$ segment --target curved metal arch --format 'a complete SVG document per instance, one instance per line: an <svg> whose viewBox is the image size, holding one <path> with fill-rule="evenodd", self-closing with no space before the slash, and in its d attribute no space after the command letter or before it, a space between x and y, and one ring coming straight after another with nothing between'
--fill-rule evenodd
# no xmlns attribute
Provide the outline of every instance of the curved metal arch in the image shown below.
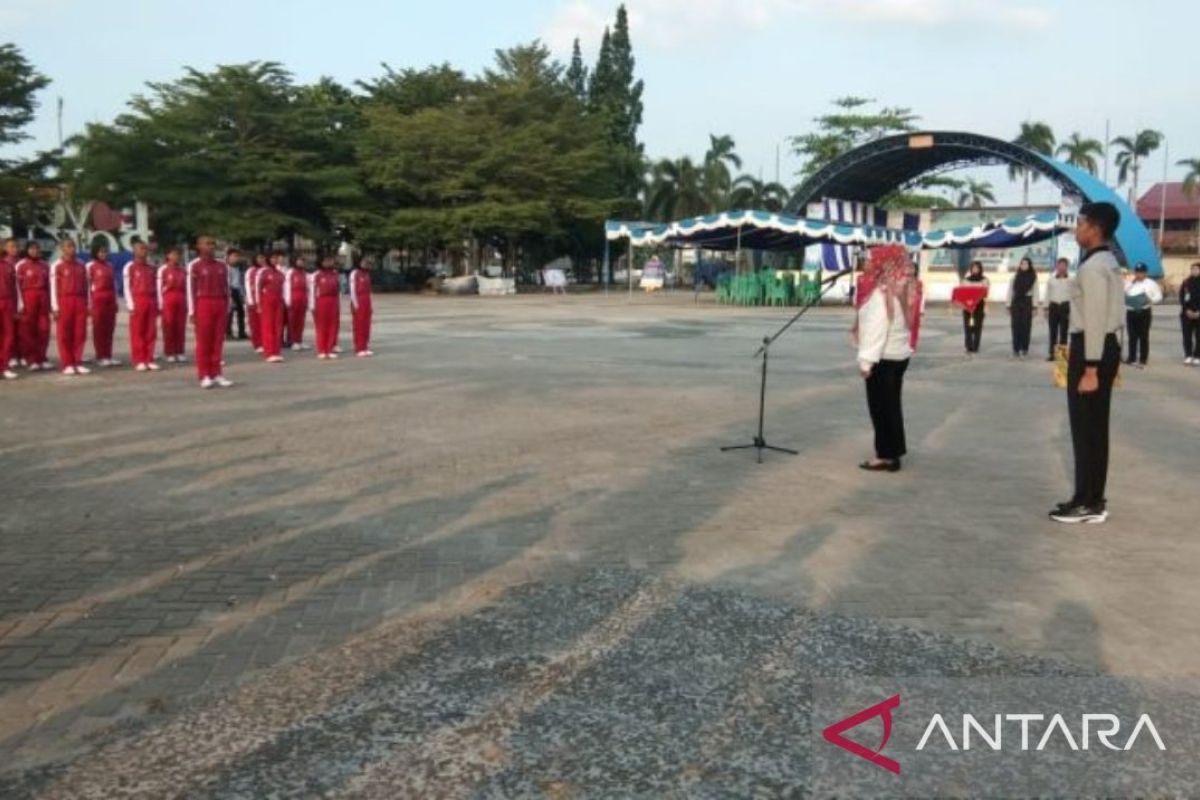
<svg viewBox="0 0 1200 800"><path fill-rule="evenodd" d="M1089 173L1016 144L984 135L960 132L933 131L902 134L867 143L841 156L812 175L800 186L788 205L788 213L803 217L809 204L828 197L867 203L877 203L892 192L909 186L921 177L946 170L954 166L1007 164L1031 170L1053 182L1062 190L1090 202L1106 201L1118 206L1122 220L1116 239L1118 254L1126 264L1146 262L1152 276L1162 277L1161 258L1146 229L1130 206L1114 191Z"/></svg>

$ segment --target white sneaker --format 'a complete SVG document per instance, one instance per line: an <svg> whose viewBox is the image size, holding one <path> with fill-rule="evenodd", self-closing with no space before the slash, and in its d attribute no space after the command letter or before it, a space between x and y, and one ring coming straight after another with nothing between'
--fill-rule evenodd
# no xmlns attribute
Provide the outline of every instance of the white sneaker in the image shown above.
<svg viewBox="0 0 1200 800"><path fill-rule="evenodd" d="M229 388L234 386L234 382L226 378L221 374L214 379L216 384L221 388Z"/></svg>
<svg viewBox="0 0 1200 800"><path fill-rule="evenodd" d="M62 374L66 376L73 376L78 374L75 367L67 367L62 370Z"/></svg>
<svg viewBox="0 0 1200 800"><path fill-rule="evenodd" d="M254 352L258 354L262 354L265 352L263 347L257 347L259 348L255 348Z"/></svg>
<svg viewBox="0 0 1200 800"><path fill-rule="evenodd" d="M108 367L110 363L108 359L99 359L94 362L99 367Z"/></svg>
<svg viewBox="0 0 1200 800"><path fill-rule="evenodd" d="M149 362L144 365L149 371L161 371L161 366L154 362Z"/></svg>
<svg viewBox="0 0 1200 800"><path fill-rule="evenodd" d="M364 358L369 357L369 355L367 351L360 351L356 353L356 357L359 358Z"/></svg>
<svg viewBox="0 0 1200 800"><path fill-rule="evenodd" d="M135 371L140 372L144 372L148 371L148 366L144 363L135 365Z"/></svg>
<svg viewBox="0 0 1200 800"><path fill-rule="evenodd" d="M371 357L375 356L375 353L369 349L364 351L364 355L367 357Z"/></svg>
<svg viewBox="0 0 1200 800"><path fill-rule="evenodd" d="M281 356L272 356L266 359L267 363L283 363L285 359Z"/></svg>
<svg viewBox="0 0 1200 800"><path fill-rule="evenodd" d="M2 374L3 379L8 380L14 380L18 379L19 375L15 372L10 369L6 369Z"/></svg>
<svg viewBox="0 0 1200 800"><path fill-rule="evenodd" d="M318 353L317 356L318 360L326 360L330 357L327 354L323 353Z"/></svg>
<svg viewBox="0 0 1200 800"><path fill-rule="evenodd" d="M16 367L21 366L20 360L16 358L10 358L6 368L10 369Z"/></svg>
<svg viewBox="0 0 1200 800"><path fill-rule="evenodd" d="M329 353L327 357L330 359L339 359L339 355L337 351Z"/></svg>
<svg viewBox="0 0 1200 800"><path fill-rule="evenodd" d="M206 377L200 381L200 387L203 389L210 389L215 388L216 384L214 380Z"/></svg>
<svg viewBox="0 0 1200 800"><path fill-rule="evenodd" d="M41 364L31 364L27 367L30 372L36 372L41 370Z"/></svg>
<svg viewBox="0 0 1200 800"><path fill-rule="evenodd" d="M303 349L302 345L298 344L293 344L289 349L293 352L299 352Z"/></svg>
<svg viewBox="0 0 1200 800"><path fill-rule="evenodd" d="M91 369L87 367L80 365L75 368L77 374L82 375L86 375L91 373Z"/></svg>
<svg viewBox="0 0 1200 800"><path fill-rule="evenodd" d="M180 364L184 364L188 363L188 358L184 355L177 355L176 358L176 363Z"/></svg>
<svg viewBox="0 0 1200 800"><path fill-rule="evenodd" d="M116 359L108 359L108 362L106 366L110 367L114 367L121 366L122 362Z"/></svg>

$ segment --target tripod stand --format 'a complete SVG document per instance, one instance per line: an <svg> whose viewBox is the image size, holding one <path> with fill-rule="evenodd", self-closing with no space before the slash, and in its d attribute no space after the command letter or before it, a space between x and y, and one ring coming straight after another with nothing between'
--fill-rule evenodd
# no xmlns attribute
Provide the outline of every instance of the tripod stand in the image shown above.
<svg viewBox="0 0 1200 800"><path fill-rule="evenodd" d="M765 337L759 350L755 353L754 357L762 356L760 391L757 434L749 444L722 447L720 452L728 452L753 449L757 450L757 463L762 464L764 450L793 455L798 455L797 451L772 445L766 442L764 431L765 417L765 401L770 347L791 327L813 307L819 305L840 278L850 274L853 270L844 270L824 280L824 287L816 299L806 304L781 328L772 336Z"/></svg>

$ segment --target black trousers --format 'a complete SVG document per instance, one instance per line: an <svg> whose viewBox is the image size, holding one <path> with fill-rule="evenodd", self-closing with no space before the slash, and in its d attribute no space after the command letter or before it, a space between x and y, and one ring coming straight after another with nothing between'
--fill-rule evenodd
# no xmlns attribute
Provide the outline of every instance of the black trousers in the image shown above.
<svg viewBox="0 0 1200 800"><path fill-rule="evenodd" d="M967 353L978 353L980 348L985 314L984 306L982 304L973 312L963 311L963 317L965 346Z"/></svg>
<svg viewBox="0 0 1200 800"><path fill-rule="evenodd" d="M1149 308L1141 311L1127 311L1128 355L1129 362L1136 362L1144 365L1148 362L1149 350L1149 337L1152 321L1152 312Z"/></svg>
<svg viewBox="0 0 1200 800"><path fill-rule="evenodd" d="M1033 317L1033 302L1031 297L1013 298L1010 310L1013 354L1023 354L1028 353L1030 347Z"/></svg>
<svg viewBox="0 0 1200 800"><path fill-rule="evenodd" d="M1099 389L1091 394L1079 394L1078 386L1086 367L1083 334L1071 334L1069 348L1067 396L1075 466L1075 490L1072 503L1094 508L1105 504L1109 456L1109 438L1111 407L1113 388L1120 366L1121 351L1119 342L1115 334L1108 335L1105 340L1102 359L1098 369Z"/></svg>
<svg viewBox="0 0 1200 800"><path fill-rule="evenodd" d="M231 289L231 305L227 329L227 337L232 338L234 329L234 319L236 315L238 339L246 339L245 310L244 296L242 290L238 289Z"/></svg>
<svg viewBox="0 0 1200 800"><path fill-rule="evenodd" d="M1189 319L1185 314L1181 314L1181 325L1183 337L1183 342L1185 358L1200 358L1200 319Z"/></svg>
<svg viewBox="0 0 1200 800"><path fill-rule="evenodd" d="M874 428L876 457L883 460L897 460L907 454L902 404L903 379L909 364L909 360L899 361L883 360L876 365L865 382L868 408Z"/></svg>
<svg viewBox="0 0 1200 800"><path fill-rule="evenodd" d="M1070 308L1070 302L1050 303L1048 307L1049 347L1049 354L1053 355L1056 347L1068 343Z"/></svg>

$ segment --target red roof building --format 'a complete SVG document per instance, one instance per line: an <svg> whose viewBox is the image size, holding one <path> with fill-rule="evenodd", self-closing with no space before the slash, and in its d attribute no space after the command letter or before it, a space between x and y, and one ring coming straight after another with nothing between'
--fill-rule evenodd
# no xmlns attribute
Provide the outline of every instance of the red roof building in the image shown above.
<svg viewBox="0 0 1200 800"><path fill-rule="evenodd" d="M1186 222L1188 227L1194 227L1200 218L1200 186L1191 198L1184 194L1182 182L1171 182L1166 184L1165 217L1168 223L1168 230L1172 227L1169 222ZM1163 198L1163 183L1157 183L1144 193L1137 203L1138 216L1149 225L1156 228L1162 212Z"/></svg>

